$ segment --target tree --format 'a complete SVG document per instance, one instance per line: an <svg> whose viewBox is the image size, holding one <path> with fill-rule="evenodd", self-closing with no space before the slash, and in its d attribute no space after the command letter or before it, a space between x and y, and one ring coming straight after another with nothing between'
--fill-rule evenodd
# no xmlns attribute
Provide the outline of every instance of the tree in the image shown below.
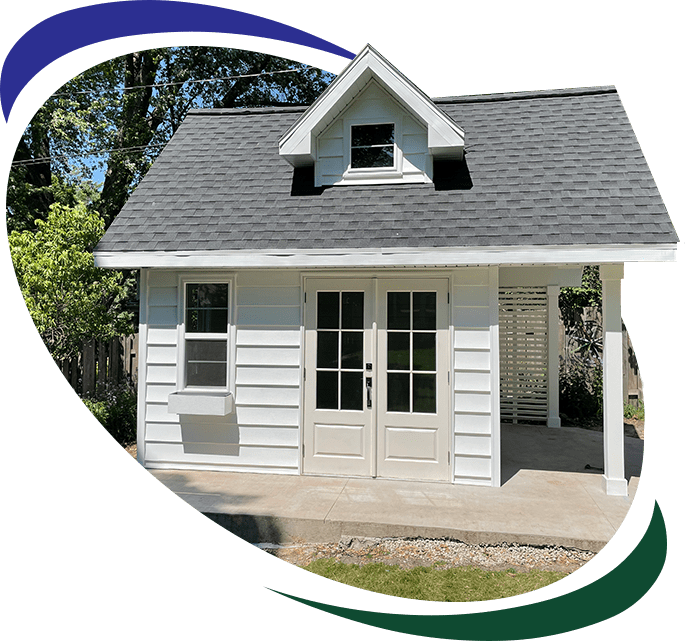
<svg viewBox="0 0 685 641"><path fill-rule="evenodd" d="M85 204L79 203L71 208L58 203L51 206L46 220L36 220L36 230L14 231L9 235L10 250L20 288L34 323L54 359L59 362L75 357L84 343L95 338L103 340L116 336L132 333L131 313L124 311L124 302L132 285L121 273L95 267L92 250L104 232L104 220L95 212L87 212Z"/></svg>
<svg viewBox="0 0 685 641"><path fill-rule="evenodd" d="M231 49L202 47L179 47L134 52L95 66L64 85L40 109L27 128L16 151L8 186L8 229L13 230L35 229L35 220L45 220L52 203L75 206L75 193L81 185L95 182L95 176L104 176L101 190L88 205L92 211L98 210L108 226L123 206L130 194L191 107L244 107L283 104L310 104L332 80L331 75L298 63L265 54Z"/></svg>

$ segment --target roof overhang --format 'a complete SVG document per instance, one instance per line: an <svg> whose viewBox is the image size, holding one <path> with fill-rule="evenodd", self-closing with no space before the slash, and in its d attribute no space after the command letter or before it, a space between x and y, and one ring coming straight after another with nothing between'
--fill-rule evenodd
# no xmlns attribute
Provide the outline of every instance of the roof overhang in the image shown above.
<svg viewBox="0 0 685 641"><path fill-rule="evenodd" d="M480 265L596 264L652 261L657 262L675 261L676 244L624 245L499 246L491 247L359 249L307 250L174 251L124 252L95 252L95 264L99 267L116 269L169 268L234 269L247 268L358 268L381 267L446 267Z"/></svg>
<svg viewBox="0 0 685 641"><path fill-rule="evenodd" d="M304 113L300 119L279 140L279 154L295 167L312 165L315 160L315 139L352 101L373 78L410 113L428 128L428 149L433 156L462 159L464 147L464 131L450 118L435 105L432 100L368 44L364 48Z"/></svg>

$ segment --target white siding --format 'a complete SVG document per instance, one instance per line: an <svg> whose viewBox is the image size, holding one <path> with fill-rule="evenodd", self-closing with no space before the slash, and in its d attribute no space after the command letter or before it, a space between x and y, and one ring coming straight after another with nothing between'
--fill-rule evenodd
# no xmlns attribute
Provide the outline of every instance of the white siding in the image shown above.
<svg viewBox="0 0 685 641"><path fill-rule="evenodd" d="M147 381L144 392L144 462L147 467L156 468L233 470L297 473L299 468L301 330L300 325L301 294L299 272L244 271L235 277L232 315L235 325L230 347L235 383L234 390L235 410L226 417L176 415L168 412L168 396L177 388L178 324L183 312L178 309L178 272L171 270L149 272L146 315L148 320L146 354Z"/></svg>
<svg viewBox="0 0 685 641"><path fill-rule="evenodd" d="M492 485L496 477L493 473L495 440L498 436L493 429L493 424L497 417L493 416L493 359L497 359L497 350L492 348L492 287L489 268L465 268L455 271L452 298L452 316L454 328L453 343L454 439L454 483L466 484Z"/></svg>

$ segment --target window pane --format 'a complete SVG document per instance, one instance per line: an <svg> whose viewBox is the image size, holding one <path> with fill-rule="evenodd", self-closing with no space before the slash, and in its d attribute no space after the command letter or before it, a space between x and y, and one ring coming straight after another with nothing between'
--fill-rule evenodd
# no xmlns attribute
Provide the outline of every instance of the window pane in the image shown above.
<svg viewBox="0 0 685 641"><path fill-rule="evenodd" d="M197 361L226 362L227 358L227 344L226 340L186 340L186 357L187 361Z"/></svg>
<svg viewBox="0 0 685 641"><path fill-rule="evenodd" d="M413 369L423 371L435 371L436 349L436 333L413 333Z"/></svg>
<svg viewBox="0 0 685 641"><path fill-rule="evenodd" d="M189 308L206 307L228 307L228 283L212 284L204 283L202 284L186 284L186 291L187 295L186 306Z"/></svg>
<svg viewBox="0 0 685 641"><path fill-rule="evenodd" d="M317 292L317 329L340 329L339 310L339 292Z"/></svg>
<svg viewBox="0 0 685 641"><path fill-rule="evenodd" d="M388 146L386 147L360 147L351 149L351 168L394 167L394 146Z"/></svg>
<svg viewBox="0 0 685 641"><path fill-rule="evenodd" d="M342 292L342 329L363 329L364 323L364 292Z"/></svg>
<svg viewBox="0 0 685 641"><path fill-rule="evenodd" d="M359 372L341 372L341 409L346 410L363 410L363 374L360 370Z"/></svg>
<svg viewBox="0 0 685 641"><path fill-rule="evenodd" d="M228 317L228 309L201 309L188 309L186 313L186 327L185 331L191 333L227 333Z"/></svg>
<svg viewBox="0 0 685 641"><path fill-rule="evenodd" d="M436 386L435 382L436 374L413 374L413 411L416 413L436 413Z"/></svg>
<svg viewBox="0 0 685 641"><path fill-rule="evenodd" d="M186 345L186 386L216 387L226 387L227 356L227 340L212 340L208 341L198 340L187 340Z"/></svg>
<svg viewBox="0 0 685 641"><path fill-rule="evenodd" d="M394 124L388 123L386 124L354 125L351 129L351 143L353 147L377 145L390 144L394 143Z"/></svg>
<svg viewBox="0 0 685 641"><path fill-rule="evenodd" d="M338 409L338 372L317 371L316 392L316 405L317 409Z"/></svg>
<svg viewBox="0 0 685 641"><path fill-rule="evenodd" d="M186 385L189 387L193 386L210 387L226 387L226 363L214 362L187 362L186 373Z"/></svg>
<svg viewBox="0 0 685 641"><path fill-rule="evenodd" d="M413 329L418 330L432 330L436 329L436 292L414 292L413 297Z"/></svg>
<svg viewBox="0 0 685 641"><path fill-rule="evenodd" d="M410 329L410 292L388 292L387 297L387 313L388 329Z"/></svg>
<svg viewBox="0 0 685 641"><path fill-rule="evenodd" d="M387 373L387 410L397 412L410 412L409 399L409 374L397 373Z"/></svg>
<svg viewBox="0 0 685 641"><path fill-rule="evenodd" d="M335 331L317 331L317 368L337 369L339 365L338 356L339 356L338 341L339 332Z"/></svg>
<svg viewBox="0 0 685 641"><path fill-rule="evenodd" d="M387 369L392 370L410 370L410 365L409 351L410 343L410 332L388 332L387 336L388 344L388 364Z"/></svg>
<svg viewBox="0 0 685 641"><path fill-rule="evenodd" d="M342 349L341 368L346 369L363 369L363 332L342 332Z"/></svg>

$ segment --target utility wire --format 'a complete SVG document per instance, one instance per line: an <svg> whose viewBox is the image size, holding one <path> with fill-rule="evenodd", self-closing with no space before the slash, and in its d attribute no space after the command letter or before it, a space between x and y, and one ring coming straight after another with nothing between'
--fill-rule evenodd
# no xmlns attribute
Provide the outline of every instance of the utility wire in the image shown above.
<svg viewBox="0 0 685 641"><path fill-rule="evenodd" d="M82 158L90 156L104 155L108 153L131 152L135 152L144 151L150 148L157 147L164 147L166 143L153 144L129 147L95 150L87 153L70 155L64 154L23 160L13 161L11 166L23 166L37 164L43 164L52 160L60 158Z"/></svg>
<svg viewBox="0 0 685 641"><path fill-rule="evenodd" d="M287 73L298 73L310 69L308 67L297 69L287 69L268 72L262 72L253 74L237 75L213 78L200 79L142 85L138 85L120 88L121 91L129 91L147 88L157 88L167 86L174 86L188 84L206 83L210 82L259 77ZM92 89L79 91L58 93L53 94L50 98L92 93Z"/></svg>

